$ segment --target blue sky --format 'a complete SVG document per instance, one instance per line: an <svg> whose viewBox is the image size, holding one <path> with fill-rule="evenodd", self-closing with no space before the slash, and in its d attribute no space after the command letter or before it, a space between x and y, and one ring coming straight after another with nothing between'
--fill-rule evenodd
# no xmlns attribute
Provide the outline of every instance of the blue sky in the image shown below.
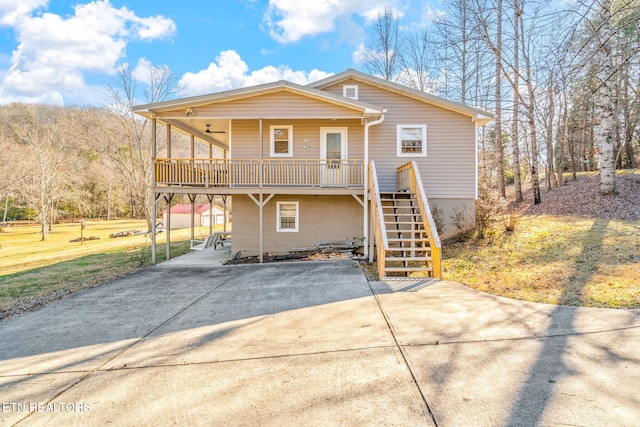
<svg viewBox="0 0 640 427"><path fill-rule="evenodd" d="M169 0L161 1L129 0L0 0L0 103L29 102L62 105L99 105L104 101L103 86L112 82L118 67L125 65L136 71L142 82L149 67L168 66L180 80L186 95L196 95L285 79L304 84L350 68L363 68L358 60L378 11L390 6L401 16L403 25L420 25L430 8L428 0Z"/></svg>

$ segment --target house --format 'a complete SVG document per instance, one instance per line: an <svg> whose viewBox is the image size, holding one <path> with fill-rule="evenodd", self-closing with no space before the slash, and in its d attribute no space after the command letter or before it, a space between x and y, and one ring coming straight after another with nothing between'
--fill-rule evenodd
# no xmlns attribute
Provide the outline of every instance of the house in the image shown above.
<svg viewBox="0 0 640 427"><path fill-rule="evenodd" d="M365 241L365 256L377 259L381 277L424 271L437 278L440 274L440 238L437 225L445 237L456 233L454 222L471 227L475 222L475 200L477 196L477 128L493 120L489 113L350 69L306 86L284 81L210 94L138 106L133 111L151 120L154 131L159 123L167 129L167 158L157 158L155 147L153 155L155 163L154 188L155 200L170 199L174 194L219 195L233 198L233 251L249 256L285 252L293 248L314 246L320 241L358 239ZM225 150L223 158L179 159L171 157L171 136L174 131L183 132L195 141ZM431 212L437 213L438 225Z"/></svg>
<svg viewBox="0 0 640 427"><path fill-rule="evenodd" d="M225 215L223 210L217 206L206 204L193 204L193 226L203 226L224 224L225 220ZM190 228L192 225L192 204L176 204L169 209L171 214L170 227L172 229ZM167 210L162 210L162 218L163 224L168 224L167 215Z"/></svg>

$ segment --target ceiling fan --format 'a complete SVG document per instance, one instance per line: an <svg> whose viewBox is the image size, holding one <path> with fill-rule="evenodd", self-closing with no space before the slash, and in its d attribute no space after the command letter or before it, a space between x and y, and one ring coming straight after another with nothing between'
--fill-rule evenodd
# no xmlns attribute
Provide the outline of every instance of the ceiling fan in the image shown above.
<svg viewBox="0 0 640 427"><path fill-rule="evenodd" d="M227 132L224 131L220 131L212 130L210 128L211 125L210 124L206 124L206 130L203 132L209 134L219 133L223 134Z"/></svg>

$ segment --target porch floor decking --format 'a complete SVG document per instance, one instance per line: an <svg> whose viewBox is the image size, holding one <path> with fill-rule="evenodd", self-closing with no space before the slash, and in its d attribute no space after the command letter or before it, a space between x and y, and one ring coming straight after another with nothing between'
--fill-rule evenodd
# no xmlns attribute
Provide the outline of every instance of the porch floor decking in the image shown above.
<svg viewBox="0 0 640 427"><path fill-rule="evenodd" d="M201 251L195 251L173 258L168 261L164 261L163 259L159 259L157 265L161 267L189 266L196 267L211 267L224 265L224 262L231 259L232 255L232 244L231 240L224 240L222 246L218 245L217 249L213 247L213 245Z"/></svg>

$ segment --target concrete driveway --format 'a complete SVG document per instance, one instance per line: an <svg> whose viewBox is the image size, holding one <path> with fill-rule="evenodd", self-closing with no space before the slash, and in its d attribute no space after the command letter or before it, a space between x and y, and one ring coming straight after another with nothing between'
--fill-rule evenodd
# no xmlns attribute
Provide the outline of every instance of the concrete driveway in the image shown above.
<svg viewBox="0 0 640 427"><path fill-rule="evenodd" d="M514 426L561 425L602 426L637 426L640 421L640 311L571 308L520 302L484 294L451 282L405 281L367 283L357 265L351 261L325 261L208 268L163 264L71 297L43 309L0 323L0 425L239 425L281 426L285 425Z"/></svg>

